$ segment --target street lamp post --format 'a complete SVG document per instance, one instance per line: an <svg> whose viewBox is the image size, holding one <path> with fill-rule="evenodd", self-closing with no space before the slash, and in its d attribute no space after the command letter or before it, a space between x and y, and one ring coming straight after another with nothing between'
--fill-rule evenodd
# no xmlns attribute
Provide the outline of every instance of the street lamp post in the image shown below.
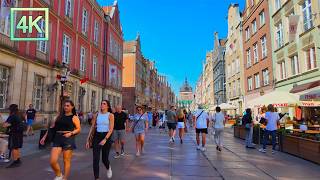
<svg viewBox="0 0 320 180"><path fill-rule="evenodd" d="M62 113L63 108L64 92L64 87L68 79L68 77L70 73L70 72L67 65L64 63L63 63L61 68L60 71L60 79L61 87L60 102L60 109Z"/></svg>

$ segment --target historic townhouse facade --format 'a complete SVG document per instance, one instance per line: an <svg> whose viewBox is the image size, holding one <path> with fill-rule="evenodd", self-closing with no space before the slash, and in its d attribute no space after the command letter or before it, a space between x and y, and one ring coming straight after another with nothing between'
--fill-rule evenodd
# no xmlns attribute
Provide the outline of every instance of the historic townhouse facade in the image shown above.
<svg viewBox="0 0 320 180"><path fill-rule="evenodd" d="M214 102L215 102L214 89L214 82L213 61L213 51L210 51L206 53L206 58L205 63L203 69L204 69L203 74L203 86L204 94L202 94L204 101L202 104L204 104L205 107L211 110L213 110Z"/></svg>
<svg viewBox="0 0 320 180"><path fill-rule="evenodd" d="M48 7L50 12L49 19L49 41L20 41L18 42L10 41L9 36L10 28L8 25L9 17L2 18L0 21L0 63L1 85L0 100L0 111L6 112L5 108L12 103L17 103L22 111L32 102L39 113L39 119L51 119L59 109L60 95L60 83L56 76L60 74L62 64L66 64L71 72L67 83L64 88L63 98L72 100L76 103L76 108L84 112L97 111L100 101L104 96L103 92L109 75L105 71L109 60L105 60L105 51L109 48L105 44L105 36L106 26L109 15L104 13L103 9L99 6L95 0L86 0L76 3L75 0L56 1L44 0L34 0L30 1L22 0L18 0L15 7ZM30 35L33 37L44 35L35 33ZM42 21L40 25L44 29ZM85 84L80 82L86 80ZM35 15L39 12L32 12Z"/></svg>
<svg viewBox="0 0 320 180"><path fill-rule="evenodd" d="M245 110L244 103L244 75L243 56L242 25L242 19L239 8L239 4L230 4L228 12L228 35L226 43L225 63L226 63L225 67L226 77L226 92L227 102L237 107L236 114L240 114Z"/></svg>
<svg viewBox="0 0 320 180"><path fill-rule="evenodd" d="M244 75L245 103L249 102L262 95L273 91L274 84L275 80L273 74L274 71L273 66L272 52L270 26L270 18L268 2L267 0L246 0L245 8L243 14L243 32L242 30L243 45Z"/></svg>
<svg viewBox="0 0 320 180"><path fill-rule="evenodd" d="M137 105L144 106L147 108L164 109L168 108L169 105L175 103L174 100L175 95L169 85L165 76L159 75L155 66L155 62L152 62L143 56L141 49L140 35L137 35L136 40L124 42L123 67L123 79L122 86L123 100L122 98L123 107L127 109L131 114L135 112L135 108Z"/></svg>
<svg viewBox="0 0 320 180"><path fill-rule="evenodd" d="M214 105L219 105L226 102L226 95L225 76L225 40L221 39L219 39L218 34L219 33L215 32L214 45L213 53L212 57L213 61L213 73L214 81L213 79L214 87Z"/></svg>
<svg viewBox="0 0 320 180"><path fill-rule="evenodd" d="M104 73L106 73L106 77L108 77L105 82L104 97L109 100L112 106L118 105L122 105L122 80L123 58L123 41L124 43L122 29L120 21L120 15L117 2L116 0L113 5L109 6L103 7L105 14L108 15L105 22L105 42L106 51L105 56L106 68Z"/></svg>
<svg viewBox="0 0 320 180"><path fill-rule="evenodd" d="M320 2L315 0L275 0L269 1L269 5L271 17L271 23L270 21L271 30L272 44L274 48L272 52L274 64L276 83L275 85L277 90L285 91L294 93L298 93L310 89L317 87L319 88L320 74L319 68L320 52ZM290 27L293 31L289 31Z"/></svg>

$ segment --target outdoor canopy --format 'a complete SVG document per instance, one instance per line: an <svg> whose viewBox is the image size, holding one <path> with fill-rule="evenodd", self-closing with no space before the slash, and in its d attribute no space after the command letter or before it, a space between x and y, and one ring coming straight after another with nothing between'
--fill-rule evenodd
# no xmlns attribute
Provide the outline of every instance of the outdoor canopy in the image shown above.
<svg viewBox="0 0 320 180"><path fill-rule="evenodd" d="M223 110L233 110L237 109L237 107L233 105L227 103L223 103L218 106Z"/></svg>
<svg viewBox="0 0 320 180"><path fill-rule="evenodd" d="M262 96L256 98L248 102L248 106L251 107L261 107L265 105L272 104L276 107L283 107L294 106L298 104L299 104L299 96L288 92L275 90Z"/></svg>

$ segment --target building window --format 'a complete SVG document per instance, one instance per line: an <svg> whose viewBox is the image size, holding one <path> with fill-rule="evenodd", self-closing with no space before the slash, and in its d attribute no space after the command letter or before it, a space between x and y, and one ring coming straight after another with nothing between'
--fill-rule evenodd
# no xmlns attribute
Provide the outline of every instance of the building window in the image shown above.
<svg viewBox="0 0 320 180"><path fill-rule="evenodd" d="M246 52L247 56L246 54L247 58L247 68L251 67L251 54L250 47Z"/></svg>
<svg viewBox="0 0 320 180"><path fill-rule="evenodd" d="M258 73L254 75L255 83L255 87L256 89L260 88L260 77L259 73Z"/></svg>
<svg viewBox="0 0 320 180"><path fill-rule="evenodd" d="M281 48L283 45L283 27L281 21L276 27L276 40L277 48Z"/></svg>
<svg viewBox="0 0 320 180"><path fill-rule="evenodd" d="M260 27L262 27L265 23L265 12L263 11L261 11L259 15L260 19Z"/></svg>
<svg viewBox="0 0 320 180"><path fill-rule="evenodd" d="M68 64L70 63L70 51L71 41L70 37L64 34L63 37L63 41L62 56L62 62Z"/></svg>
<svg viewBox="0 0 320 180"><path fill-rule="evenodd" d="M9 9L8 14L4 13L1 12L1 10L5 8L6 7L7 7L5 2L7 1L2 0L0 0L0 15L1 13L0 18L0 33L1 33L7 36L10 36L10 18L11 20L10 15L10 11ZM12 1L8 1L9 2L7 3L13 3L13 6L12 5L12 4L11 5L11 7L13 7L17 7L18 3L18 1L16 0L15 1L11 0ZM14 22L16 19L16 13L15 15ZM16 24L16 22L13 23Z"/></svg>
<svg viewBox="0 0 320 180"><path fill-rule="evenodd" d="M65 5L65 16L71 19L72 17L72 0L66 0Z"/></svg>
<svg viewBox="0 0 320 180"><path fill-rule="evenodd" d="M316 57L315 48L313 47L309 49L306 52L306 60L307 70L311 70L317 67L316 61Z"/></svg>
<svg viewBox="0 0 320 180"><path fill-rule="evenodd" d="M280 75L280 79L285 79L286 77L286 68L285 61L281 61L279 64Z"/></svg>
<svg viewBox="0 0 320 180"><path fill-rule="evenodd" d="M87 29L88 23L88 11L85 9L83 9L82 18L82 33L86 35L87 33L87 31L88 27Z"/></svg>
<svg viewBox="0 0 320 180"><path fill-rule="evenodd" d="M257 25L256 20L257 19L253 20L252 25L252 32L254 35L257 31Z"/></svg>
<svg viewBox="0 0 320 180"><path fill-rule="evenodd" d="M246 37L246 41L248 41L250 37L250 30L248 26L245 30Z"/></svg>
<svg viewBox="0 0 320 180"><path fill-rule="evenodd" d="M236 73L239 73L240 71L240 60L238 59L236 59Z"/></svg>
<svg viewBox="0 0 320 180"><path fill-rule="evenodd" d="M97 45L98 45L99 33L99 25L98 21L95 20L94 27L94 44Z"/></svg>
<svg viewBox="0 0 320 180"><path fill-rule="evenodd" d="M93 77L97 77L97 57L95 56L93 56Z"/></svg>
<svg viewBox="0 0 320 180"><path fill-rule="evenodd" d="M247 79L248 83L248 91L254 90L253 89L253 88L252 84L253 86L252 81L252 77L250 77Z"/></svg>
<svg viewBox="0 0 320 180"><path fill-rule="evenodd" d="M269 85L269 73L268 69L264 69L262 72L263 76L263 85L265 86Z"/></svg>
<svg viewBox="0 0 320 180"><path fill-rule="evenodd" d="M312 17L312 13L311 0L304 0L304 3L302 4L303 16L304 29L305 31L313 27Z"/></svg>
<svg viewBox="0 0 320 180"><path fill-rule="evenodd" d="M267 49L266 36L263 36L261 39L261 44L262 58L266 58L267 56Z"/></svg>
<svg viewBox="0 0 320 180"><path fill-rule="evenodd" d="M258 52L258 46L256 42L253 47L254 59L254 64L257 63L258 63L258 55L259 57Z"/></svg>
<svg viewBox="0 0 320 180"><path fill-rule="evenodd" d="M276 11L281 8L281 0L275 0L275 9Z"/></svg>
<svg viewBox="0 0 320 180"><path fill-rule="evenodd" d="M80 69L81 71L85 71L85 65L86 53L86 49L85 48L81 46L80 55Z"/></svg>
<svg viewBox="0 0 320 180"><path fill-rule="evenodd" d="M45 36L45 22L42 18L39 22L38 20L38 25L40 29L41 29L43 33L38 33L37 36L39 38L44 38ZM47 41L37 41L37 50L42 52L45 53L46 53L47 43Z"/></svg>
<svg viewBox="0 0 320 180"><path fill-rule="evenodd" d="M33 98L33 103L36 110L40 111L42 108L43 91L43 89L44 77L42 77L38 75L37 76L36 74L34 83Z"/></svg>
<svg viewBox="0 0 320 180"><path fill-rule="evenodd" d="M1 66L0 64L0 109L5 109L6 107L7 94L9 78L9 68L4 66Z"/></svg>
<svg viewBox="0 0 320 180"><path fill-rule="evenodd" d="M91 96L91 112L95 112L96 110L96 99L97 99L96 95L96 91L92 91Z"/></svg>
<svg viewBox="0 0 320 180"><path fill-rule="evenodd" d="M292 74L293 76L299 74L299 66L298 57L299 56L295 55L290 58L291 60L291 68Z"/></svg>

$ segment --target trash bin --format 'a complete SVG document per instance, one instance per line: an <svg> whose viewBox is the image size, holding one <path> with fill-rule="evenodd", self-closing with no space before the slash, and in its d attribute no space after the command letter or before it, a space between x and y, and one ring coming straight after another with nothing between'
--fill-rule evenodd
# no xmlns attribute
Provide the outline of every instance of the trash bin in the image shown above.
<svg viewBox="0 0 320 180"><path fill-rule="evenodd" d="M48 131L45 129L41 130L40 131L40 136L39 140L38 144L39 143L38 147L40 148L38 149L45 149L46 147L46 142L44 145L40 144L40 141L46 133Z"/></svg>

